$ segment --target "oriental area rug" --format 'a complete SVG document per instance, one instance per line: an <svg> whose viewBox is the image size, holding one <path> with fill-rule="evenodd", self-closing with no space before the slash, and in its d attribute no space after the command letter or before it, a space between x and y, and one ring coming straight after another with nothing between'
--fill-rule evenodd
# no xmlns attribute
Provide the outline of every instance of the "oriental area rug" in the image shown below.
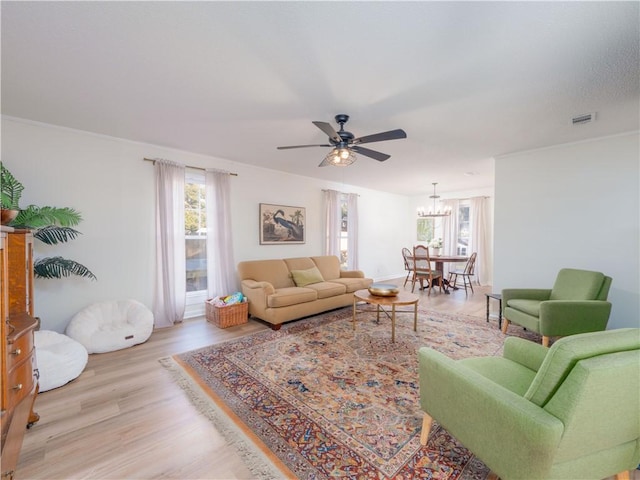
<svg viewBox="0 0 640 480"><path fill-rule="evenodd" d="M489 469L435 422L427 446L422 448L419 441L423 413L419 407L418 348L428 346L456 359L474 356L501 355L504 337L494 322L486 323L484 318L447 314L419 308L418 331L413 332L413 314L397 314L396 341L392 344L390 320L382 314L379 323L374 312L358 312L355 332L352 323L352 309L348 307L286 324L278 331L268 330L160 360L199 409L212 420L229 442L235 445L256 478L286 478L319 479L336 477L366 479L486 479Z"/></svg>

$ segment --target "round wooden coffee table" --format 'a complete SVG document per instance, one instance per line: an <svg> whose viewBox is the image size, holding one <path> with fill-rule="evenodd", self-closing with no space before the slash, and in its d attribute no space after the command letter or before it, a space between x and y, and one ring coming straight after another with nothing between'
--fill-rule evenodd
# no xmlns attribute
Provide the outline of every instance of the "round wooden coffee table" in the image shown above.
<svg viewBox="0 0 640 480"><path fill-rule="evenodd" d="M357 310L356 305L359 301L367 303L372 305L376 305L377 321L380 321L380 310L389 316L387 311L382 307L391 307L391 315L390 315L392 331L391 338L392 342L395 342L395 328L396 306L402 306L413 305L414 323L414 331L417 331L417 308L419 297L418 295L402 291L395 296L378 296L370 294L367 288L354 292L353 313L353 328L355 331L356 325L356 314ZM398 313L406 312L410 314L410 311L398 311Z"/></svg>

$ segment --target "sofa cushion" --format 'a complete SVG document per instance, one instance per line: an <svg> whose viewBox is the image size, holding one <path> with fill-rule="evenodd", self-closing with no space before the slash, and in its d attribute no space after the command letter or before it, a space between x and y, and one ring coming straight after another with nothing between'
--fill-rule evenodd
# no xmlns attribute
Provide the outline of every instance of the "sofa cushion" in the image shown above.
<svg viewBox="0 0 640 480"><path fill-rule="evenodd" d="M341 277L341 273L340 262L337 256L330 255L332 256L321 256L311 257L312 262L316 265L322 274L323 278L327 281L332 281Z"/></svg>
<svg viewBox="0 0 640 480"><path fill-rule="evenodd" d="M264 281L270 283L276 289L295 286L291 277L289 269L284 260L278 259L263 260L243 261L238 264L238 273L240 280L251 279L257 281Z"/></svg>
<svg viewBox="0 0 640 480"><path fill-rule="evenodd" d="M298 287L304 287L308 285L319 283L324 281L324 278L316 266L308 269L302 270L291 270L291 274L294 282Z"/></svg>
<svg viewBox="0 0 640 480"><path fill-rule="evenodd" d="M287 287L276 290L273 294L267 296L267 307L275 308L288 306L317 300L318 296L317 291L309 288L293 287Z"/></svg>
<svg viewBox="0 0 640 480"><path fill-rule="evenodd" d="M312 261L310 257L294 257L292 258L287 258L283 259L284 263L286 264L289 271L296 270L304 270L312 268L316 266L314 262Z"/></svg>
<svg viewBox="0 0 640 480"><path fill-rule="evenodd" d="M341 295L346 293L346 289L345 285L333 282L322 282L318 283L315 283L307 286L307 288L313 289L317 291L317 296L319 299L331 297Z"/></svg>
<svg viewBox="0 0 640 480"><path fill-rule="evenodd" d="M367 289L372 282L372 279L364 278L338 278L329 280L333 283L338 283L344 285L346 288L347 293L351 293L361 289Z"/></svg>

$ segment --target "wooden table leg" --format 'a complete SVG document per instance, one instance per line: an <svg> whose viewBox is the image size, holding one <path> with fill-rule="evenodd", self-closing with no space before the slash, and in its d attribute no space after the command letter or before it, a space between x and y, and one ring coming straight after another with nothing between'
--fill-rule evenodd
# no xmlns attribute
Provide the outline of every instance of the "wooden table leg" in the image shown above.
<svg viewBox="0 0 640 480"><path fill-rule="evenodd" d="M414 305L414 332L417 332L417 319L418 315L417 314L417 304L418 306L417 300L416 303Z"/></svg>
<svg viewBox="0 0 640 480"><path fill-rule="evenodd" d="M490 298L487 294L486 297L486 320L487 324L489 322L490 312Z"/></svg>
<svg viewBox="0 0 640 480"><path fill-rule="evenodd" d="M395 343L395 304L392 304L392 314L391 318L392 326L392 343Z"/></svg>
<svg viewBox="0 0 640 480"><path fill-rule="evenodd" d="M353 312L352 321L353 329L355 332L356 326L356 305L357 301L354 295L353 308Z"/></svg>

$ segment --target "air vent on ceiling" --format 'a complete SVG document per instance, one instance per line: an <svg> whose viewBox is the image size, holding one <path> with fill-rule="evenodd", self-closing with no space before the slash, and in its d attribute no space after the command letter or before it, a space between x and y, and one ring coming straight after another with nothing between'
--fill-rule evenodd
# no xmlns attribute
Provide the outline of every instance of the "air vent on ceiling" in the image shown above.
<svg viewBox="0 0 640 480"><path fill-rule="evenodd" d="M591 113L576 116L571 119L571 124L574 125L580 125L588 123L595 121L596 117L596 111Z"/></svg>

